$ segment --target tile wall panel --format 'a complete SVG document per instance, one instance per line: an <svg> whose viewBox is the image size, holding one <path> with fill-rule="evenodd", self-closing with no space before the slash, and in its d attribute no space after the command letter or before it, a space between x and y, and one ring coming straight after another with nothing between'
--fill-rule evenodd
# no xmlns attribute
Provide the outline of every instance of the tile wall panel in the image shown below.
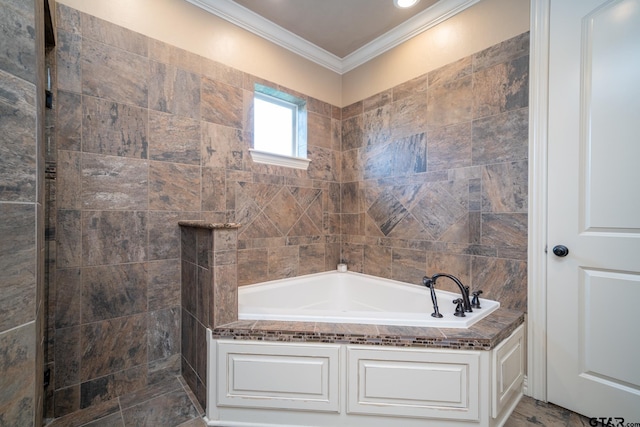
<svg viewBox="0 0 640 427"><path fill-rule="evenodd" d="M83 141L82 150L86 152L142 159L146 159L148 155L148 113L145 109L89 96L82 96L82 125Z"/></svg>
<svg viewBox="0 0 640 427"><path fill-rule="evenodd" d="M82 39L79 33L75 31L71 32L58 27L56 41L56 60L57 76L56 83L58 90L63 90L76 93L82 93L81 70L81 62L80 62L82 47ZM57 20L59 26L68 22ZM59 9L69 9L60 5Z"/></svg>
<svg viewBox="0 0 640 427"><path fill-rule="evenodd" d="M14 329L0 333L0 370L3 374L0 378L0 424L10 426L33 426L37 425L34 419L37 402L35 395L36 371L34 365L36 354L36 344L37 340L34 322L30 322Z"/></svg>
<svg viewBox="0 0 640 427"><path fill-rule="evenodd" d="M36 255L36 245L35 214L33 204L0 203L0 236L0 270L2 274L2 280L0 280L0 309L3 314L0 318L0 331L4 331L27 323L35 317L36 273L33 265Z"/></svg>
<svg viewBox="0 0 640 427"><path fill-rule="evenodd" d="M290 90L62 5L56 6L58 44L55 51L55 154L50 157L56 172L55 195L49 200L51 245L55 250L54 273L50 347L69 350L67 358L59 351L53 351L48 365L58 373L48 406L56 417L101 402L147 383L154 383L180 372L181 358L191 347L179 328L181 300L191 314L184 320L203 325L209 322L224 322L235 315L228 310L217 310L218 318L212 318L213 308L203 303L208 298L233 304L233 294L221 287L215 296L181 291L180 279L205 279L210 273L226 283L242 284L335 268L340 256L340 190L342 135L341 108L289 91L308 102L310 132L307 150L313 166L307 171L253 164L248 150L252 145L252 87L256 81L284 91ZM232 248L216 248L214 271L197 264L198 257L214 255L194 250L190 266L180 265L180 249L196 243L182 240L177 221L197 219L243 223L239 238L233 238ZM194 393L202 398L203 356L198 363L192 362ZM143 341L135 347L114 345L118 342ZM205 338L203 326L196 339L200 342Z"/></svg>
<svg viewBox="0 0 640 427"><path fill-rule="evenodd" d="M148 89L149 63L148 58L83 37L82 41L81 62L81 82L83 94L118 102L131 104L143 108L148 108Z"/></svg>
<svg viewBox="0 0 640 427"><path fill-rule="evenodd" d="M55 277L55 293L53 310L54 316L53 322L56 330L80 325L81 321L81 312L82 280L80 268L66 268L57 270Z"/></svg>
<svg viewBox="0 0 640 427"><path fill-rule="evenodd" d="M36 135L36 120L35 85L0 69L0 126L3 131L0 137L0 155L2 159L0 166L0 200L20 202L35 202L36 194L36 148L34 142Z"/></svg>
<svg viewBox="0 0 640 427"><path fill-rule="evenodd" d="M96 155L92 153L83 153L81 158L82 166L81 197L83 209L96 210L108 209L121 210L147 210L149 201L149 182L148 161L120 157L114 158L110 156Z"/></svg>
<svg viewBox="0 0 640 427"><path fill-rule="evenodd" d="M149 108L159 111L170 113L195 119L200 119L200 106L201 86L200 75L189 72L175 66L155 62L151 61L150 65Z"/></svg>
<svg viewBox="0 0 640 427"><path fill-rule="evenodd" d="M149 159L153 160L196 165L200 165L200 141L201 129L199 120L183 117L176 115L153 111L149 111Z"/></svg>
<svg viewBox="0 0 640 427"><path fill-rule="evenodd" d="M255 81L284 91L288 89L60 5L57 9L59 45L56 49L58 103L56 129L57 163L55 241L59 293L79 287L89 292L85 298L68 300L69 314L55 313L54 335L77 327L84 343L94 342L99 355L86 352L85 345L70 358L55 357L53 363L66 379L54 390L55 406L58 415L105 399L105 384L128 384L113 388L116 393L136 387L142 375L152 384L180 367L180 341L183 357L190 347L176 325L181 276L198 273L181 267L179 248L195 242L181 240L176 223L180 219L201 219L242 223L237 240L237 273L220 264L219 276L242 285L330 269L342 258L356 271L414 282L432 268L454 270L473 286L484 286L487 296L503 295L502 289L514 289L513 305L522 304L526 253L527 71L528 37L527 33L342 109L295 92L307 102L311 135L308 141L309 171L254 164L248 150L252 145L252 92ZM212 310L198 304L198 295L181 295L193 314L182 313L182 322L196 322ZM127 284L111 285L107 275L90 274L102 269L122 275L128 267L146 272L146 279L125 275ZM111 344L124 332L145 342L126 354ZM196 379L202 364L185 376L198 396L203 392ZM78 307L87 308L87 319L79 318ZM108 319L105 313L112 310L123 317ZM116 319L128 327L121 331L113 326ZM158 341L162 333L171 338L166 345ZM506 277L499 285L491 277ZM132 300L118 298L131 292ZM192 267L197 267L195 246ZM499 80L500 90L491 85Z"/></svg>
<svg viewBox="0 0 640 427"><path fill-rule="evenodd" d="M55 371L53 396L46 406L54 409L48 416L59 416L107 400L134 389L144 387L150 381L147 364L148 295L153 288L153 309L178 306L175 287L171 292L171 276L157 278L161 268L148 269L149 232L147 226L149 203L149 127L147 75L148 71L148 38L59 4L56 9L59 42L56 48L55 99L57 115L55 125L57 188L61 191L50 202L49 209L57 212L55 232L56 280L52 286L55 297L52 339L55 352L50 367ZM153 258L162 258L166 241L158 237ZM142 346L121 345L137 341L142 342ZM172 233L161 231L153 237ZM168 281L167 289L158 287ZM173 246L177 235L174 229Z"/></svg>
<svg viewBox="0 0 640 427"><path fill-rule="evenodd" d="M423 275L444 272L457 275L474 289L483 289L485 297L499 300L504 307L521 309L526 307L526 279L528 168L528 32L459 60L343 109L342 197L341 220L343 237L342 258L349 263L352 270L419 284ZM441 286L455 290L444 280Z"/></svg>
<svg viewBox="0 0 640 427"><path fill-rule="evenodd" d="M146 313L117 318L81 325L80 336L81 357L80 362L80 378L83 382L92 380L110 374L141 365L147 361L147 317Z"/></svg>
<svg viewBox="0 0 640 427"><path fill-rule="evenodd" d="M147 310L147 271L145 263L132 263L130 264L123 264L89 267L83 269L82 277L81 320L83 324L141 313Z"/></svg>
<svg viewBox="0 0 640 427"><path fill-rule="evenodd" d="M44 159L44 108L42 104L44 92L44 34L39 23L43 21L44 3L27 0L0 0L0 33L2 37L0 52L0 165L0 371L0 425L14 426L42 426L42 416L44 349L44 322L47 315L44 309L44 238L46 221L43 208L45 190L44 185L45 170L41 165Z"/></svg>
<svg viewBox="0 0 640 427"><path fill-rule="evenodd" d="M35 10L33 2L3 1L3 12L0 16L0 26L3 36L3 48L0 54L0 69L26 82L36 84L36 59L37 53L36 49ZM33 131L35 127L28 127Z"/></svg>
<svg viewBox="0 0 640 427"><path fill-rule="evenodd" d="M57 147L60 150L81 151L82 108L82 99L80 94L59 90L57 93L56 107L57 113L55 124Z"/></svg>

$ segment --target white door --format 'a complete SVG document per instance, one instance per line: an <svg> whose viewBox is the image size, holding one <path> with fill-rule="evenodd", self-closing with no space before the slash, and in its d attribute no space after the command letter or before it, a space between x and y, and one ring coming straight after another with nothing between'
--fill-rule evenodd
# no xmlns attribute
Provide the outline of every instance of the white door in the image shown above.
<svg viewBox="0 0 640 427"><path fill-rule="evenodd" d="M548 175L547 392L548 401L590 417L624 418L626 423L640 423L640 0L551 0L550 17ZM554 255L552 248L563 244L570 252L564 257Z"/></svg>

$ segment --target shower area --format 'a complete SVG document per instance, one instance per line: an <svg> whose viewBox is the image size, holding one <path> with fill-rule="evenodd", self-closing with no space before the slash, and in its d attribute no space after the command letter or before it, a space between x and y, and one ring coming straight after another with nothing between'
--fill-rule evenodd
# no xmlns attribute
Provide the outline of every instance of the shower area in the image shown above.
<svg viewBox="0 0 640 427"><path fill-rule="evenodd" d="M508 309L526 309L528 100L529 37L525 32L344 107L296 91L281 82L272 82L58 3L52 10L55 48L36 47L41 28L34 3L2 0L4 23L26 18L15 47L31 54L0 54L2 135L21 135L2 145L0 207L1 253L3 322L0 334L1 365L9 387L0 387L0 403L11 420L57 418L182 374L199 399L197 368L182 360L187 343L180 331L184 321L201 328L196 314L182 309L180 220L241 223L237 236L237 268L229 271L239 286L327 271L344 261L355 272L412 283L429 272L447 271ZM308 171L258 164L251 160L253 84L257 83L292 93L308 102ZM45 108L44 92L49 80L53 108Z"/></svg>

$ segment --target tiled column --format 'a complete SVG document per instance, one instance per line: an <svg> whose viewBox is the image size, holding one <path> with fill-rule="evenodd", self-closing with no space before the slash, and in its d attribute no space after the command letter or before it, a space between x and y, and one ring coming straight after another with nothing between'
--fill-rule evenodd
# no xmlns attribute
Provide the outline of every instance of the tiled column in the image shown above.
<svg viewBox="0 0 640 427"><path fill-rule="evenodd" d="M181 221L181 252L182 284L182 374L203 407L206 405L206 370L207 364L206 329L211 328L237 320L238 313L237 296L237 234L238 224L216 224L194 221Z"/></svg>

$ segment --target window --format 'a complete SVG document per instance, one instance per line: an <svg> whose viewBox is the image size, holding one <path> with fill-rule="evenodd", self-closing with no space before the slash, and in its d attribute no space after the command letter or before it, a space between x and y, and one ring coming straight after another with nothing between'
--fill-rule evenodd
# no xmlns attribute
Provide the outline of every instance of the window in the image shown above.
<svg viewBox="0 0 640 427"><path fill-rule="evenodd" d="M306 130L306 101L269 87L257 84L254 88L254 140L253 149L250 150L253 161L260 163L264 163L303 169L307 169L309 162L307 158Z"/></svg>
<svg viewBox="0 0 640 427"><path fill-rule="evenodd" d="M297 124L298 106L271 96L260 93L256 93L254 99L254 130L255 134L254 143L254 149L289 156L297 155Z"/></svg>

